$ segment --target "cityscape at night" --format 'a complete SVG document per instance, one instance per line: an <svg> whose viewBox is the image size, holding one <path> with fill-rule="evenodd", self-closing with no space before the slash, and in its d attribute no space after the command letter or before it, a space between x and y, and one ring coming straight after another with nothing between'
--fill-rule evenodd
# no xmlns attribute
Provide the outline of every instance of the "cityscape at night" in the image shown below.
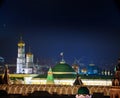
<svg viewBox="0 0 120 98"><path fill-rule="evenodd" d="M102 0L96 1L77 1L79 0L73 1L65 1L61 0L57 2L53 0L52 1L46 0L42 1L34 0L36 1L29 0L31 1L17 0L3 0L0 9L0 14L1 12L0 19L1 19L0 26L0 39L1 49L0 53L3 58L5 58L5 62L10 63L15 63L17 55L16 54L17 50L16 44L19 40L18 38L22 35L24 40L27 44L27 51L29 46L37 59L44 58L48 59L50 58L55 61L57 61L59 57L58 56L61 51L63 51L65 55L66 60L71 64L73 63L75 58L79 59L83 62L87 64L93 62L98 65L111 65L112 63L116 63L117 58L120 56L119 36L119 30L120 20L119 16L120 14L116 2L111 0L107 1Z"/></svg>
<svg viewBox="0 0 120 98"><path fill-rule="evenodd" d="M1 0L0 3L0 61L0 90L4 90L7 89L7 94L20 94L24 96L31 94L35 91L46 91L50 94L54 93L60 95L72 95L71 98L83 98L83 91L84 89L86 98L92 98L91 96L97 93L101 96L104 92L104 97L98 97L101 98L120 98L119 91L120 93L120 40L120 2L116 0ZM17 88L20 83L21 87L21 90ZM116 86L119 88L116 90ZM66 92L64 90L66 86ZM25 85L26 91L24 88ZM10 89L13 88L13 91ZM28 88L31 87L31 89Z"/></svg>

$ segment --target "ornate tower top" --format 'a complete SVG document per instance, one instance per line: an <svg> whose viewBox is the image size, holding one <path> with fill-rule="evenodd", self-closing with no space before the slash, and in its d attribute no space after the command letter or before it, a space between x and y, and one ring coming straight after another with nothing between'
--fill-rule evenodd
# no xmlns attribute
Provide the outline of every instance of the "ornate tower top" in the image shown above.
<svg viewBox="0 0 120 98"><path fill-rule="evenodd" d="M33 55L29 46L29 50L27 54L25 54L29 56Z"/></svg>
<svg viewBox="0 0 120 98"><path fill-rule="evenodd" d="M25 46L25 44L23 40L22 41L22 37L21 35L20 40L18 43L18 46L21 47Z"/></svg>

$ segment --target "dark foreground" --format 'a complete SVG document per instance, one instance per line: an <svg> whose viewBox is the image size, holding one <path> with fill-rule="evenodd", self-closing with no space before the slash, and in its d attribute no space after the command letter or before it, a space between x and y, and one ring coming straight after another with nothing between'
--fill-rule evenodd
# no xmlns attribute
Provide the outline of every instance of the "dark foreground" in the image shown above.
<svg viewBox="0 0 120 98"><path fill-rule="evenodd" d="M75 95L60 95L54 94L50 94L46 91L36 91L27 95L15 94L7 94L7 92L3 90L0 90L0 98L75 98ZM108 96L104 96L103 93L93 93L92 98L111 98Z"/></svg>

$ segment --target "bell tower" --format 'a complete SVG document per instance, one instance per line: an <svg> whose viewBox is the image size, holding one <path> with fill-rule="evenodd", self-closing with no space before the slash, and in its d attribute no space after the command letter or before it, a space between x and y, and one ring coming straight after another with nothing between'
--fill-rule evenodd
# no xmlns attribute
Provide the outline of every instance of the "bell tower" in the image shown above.
<svg viewBox="0 0 120 98"><path fill-rule="evenodd" d="M20 39L18 43L18 51L17 62L16 73L24 73L24 72L23 68L25 67L25 44L23 40L22 41L22 37L20 37Z"/></svg>

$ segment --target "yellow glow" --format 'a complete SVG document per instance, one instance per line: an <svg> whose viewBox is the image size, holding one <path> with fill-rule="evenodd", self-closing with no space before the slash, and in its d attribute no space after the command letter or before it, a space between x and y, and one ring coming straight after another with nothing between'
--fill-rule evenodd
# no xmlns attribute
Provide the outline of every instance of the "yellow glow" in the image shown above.
<svg viewBox="0 0 120 98"><path fill-rule="evenodd" d="M21 47L25 46L25 43L21 42L20 43L19 41L18 46Z"/></svg>
<svg viewBox="0 0 120 98"><path fill-rule="evenodd" d="M32 56L33 54L30 52L25 55L29 56Z"/></svg>
<svg viewBox="0 0 120 98"><path fill-rule="evenodd" d="M17 77L15 78L19 77L17 78L28 77L34 77L38 75L39 74L9 74L9 77ZM0 74L0 76L2 75L4 74Z"/></svg>
<svg viewBox="0 0 120 98"><path fill-rule="evenodd" d="M76 74L76 72L53 72L53 74Z"/></svg>

